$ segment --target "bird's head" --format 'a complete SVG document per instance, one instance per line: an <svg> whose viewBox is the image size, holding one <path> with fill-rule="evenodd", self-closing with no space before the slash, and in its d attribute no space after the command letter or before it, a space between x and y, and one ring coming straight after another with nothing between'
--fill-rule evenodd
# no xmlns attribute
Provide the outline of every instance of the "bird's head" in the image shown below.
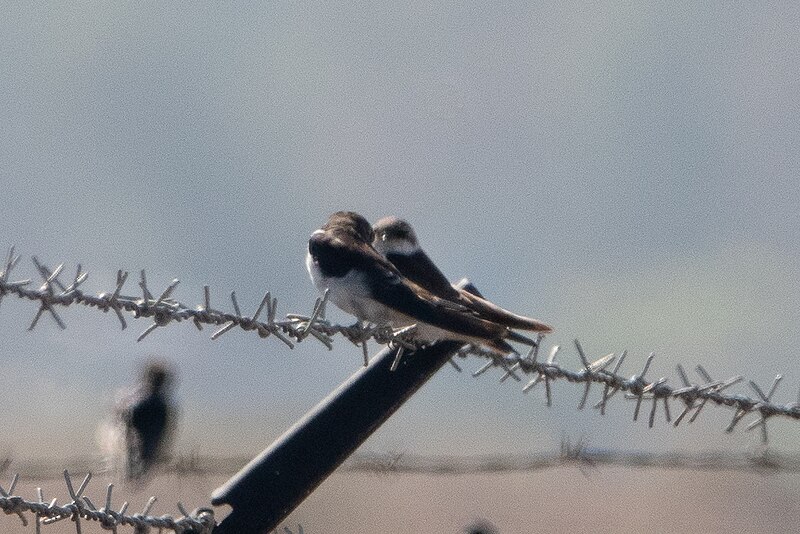
<svg viewBox="0 0 800 534"><path fill-rule="evenodd" d="M407 221L391 216L380 219L373 227L374 234L373 247L380 253L385 256L388 254L397 254L410 255L416 253L420 250L419 244L413 228Z"/></svg>
<svg viewBox="0 0 800 534"><path fill-rule="evenodd" d="M372 228L367 220L359 214L351 211L339 211L332 214L322 229L332 231L336 233L344 233L357 240L368 244L372 243L374 235Z"/></svg>

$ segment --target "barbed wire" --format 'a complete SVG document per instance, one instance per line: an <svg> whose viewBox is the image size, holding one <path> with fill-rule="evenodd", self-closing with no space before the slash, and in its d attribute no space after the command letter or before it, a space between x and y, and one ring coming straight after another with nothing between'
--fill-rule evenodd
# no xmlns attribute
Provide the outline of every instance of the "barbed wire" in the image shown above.
<svg viewBox="0 0 800 534"><path fill-rule="evenodd" d="M751 451L741 452L723 450L663 452L640 450L623 450L592 447L586 438L574 440L564 437L556 450L524 453L498 453L467 456L414 454L405 451L355 452L340 468L341 472L364 473L472 474L533 471L572 465L613 466L640 468L655 468L800 473L800 453L779 452L766 447L758 447ZM177 455L159 466L158 476L173 476L179 478L229 476L251 459L253 455L217 456ZM63 460L29 461L13 461L16 472L23 473L26 480L50 480L53 473L64 467ZM81 468L94 473L103 473L102 459L73 459L68 464L69 473ZM21 475L14 475L17 479L22 480Z"/></svg>
<svg viewBox="0 0 800 534"><path fill-rule="evenodd" d="M179 501L176 506L182 515L177 520L169 515L155 516L149 515L157 499L151 496L141 513L127 514L128 502L124 502L116 512L112 507L113 483L107 486L104 506L98 509L91 499L84 494L91 479L91 473L87 474L76 490L68 470L63 471L65 482L71 501L63 505L57 505L57 497L46 504L41 487L37 489L38 501L30 501L13 494L20 476L15 474L7 491L0 485L0 507L7 515L14 514L18 516L24 526L29 525L25 513L34 514L34 526L36 534L40 534L41 527L69 519L74 523L77 534L82 534L81 520L95 521L104 529L117 533L120 526L128 526L133 528L136 534L145 534L153 528L172 530L178 534L210 534L216 525L213 510L209 508L199 508L189 513Z"/></svg>
<svg viewBox="0 0 800 534"><path fill-rule="evenodd" d="M310 316L288 313L285 320L276 320L278 300L268 290L252 316L243 316L235 292L230 293L234 313L223 312L212 308L210 287L204 285L203 304L192 308L172 299L171 295L179 284L179 279L174 279L156 298L149 289L145 270L140 271L139 287L142 293L141 297L123 295L122 290L130 276L128 271L118 270L114 291L90 295L79 287L89 278L79 263L73 280L67 286L58 279L64 268L63 263L51 270L33 255L32 261L44 281L38 289L31 289L32 279L13 281L9 280L10 272L17 266L20 257L12 246L0 275L0 302L8 295L39 302L39 307L28 329L33 330L46 311L62 330L67 327L55 308L81 305L107 312L111 309L116 315L123 330L128 326L123 311L132 313L134 318L153 318L153 323L137 337L138 342L160 327L189 320L201 331L204 325L224 325L211 335L214 340L237 327L245 331L253 331L263 338L274 336L290 348L311 336L332 350L332 337L340 334L354 343L363 345L366 355L366 341L372 339L383 344L392 342L401 343L411 349L416 348L415 344L404 339L412 330L408 328L396 330L384 325L368 325L357 323L351 326L333 325L323 319L326 299L318 298ZM258 320L266 309L267 320Z"/></svg>
<svg viewBox="0 0 800 534"><path fill-rule="evenodd" d="M394 330L387 326L358 323L348 326L333 324L325 318L327 294L317 299L310 315L287 314L283 320L277 320L277 300L267 291L252 317L243 315L234 291L230 295L233 313L212 309L210 287L203 288L203 304L191 308L171 297L180 282L175 278L157 297L149 290L145 270L140 271L141 297L123 295L122 291L129 277L129 272L118 270L114 290L93 295L80 288L88 277L79 263L74 277L67 285L59 279L64 267L63 263L51 270L34 256L32 262L44 282L35 290L30 279L11 281L10 274L20 260L12 246L0 275L0 304L6 295L38 302L38 308L28 330L33 330L46 312L62 330L67 327L56 309L76 305L115 313L123 330L128 326L123 312L131 313L134 318L152 318L153 322L137 337L139 342L159 327L190 320L200 331L206 325L222 326L210 336L214 340L236 328L248 332L253 331L263 338L274 336L290 348L310 337L332 350L334 337L338 335L361 347L365 366L368 361L368 340L398 348L391 369L395 370L404 356L421 345L413 338L414 326ZM767 421L774 416L800 420L800 394L796 402L781 404L771 401L783 377L778 374L766 391L751 379L748 383L756 398L725 391L744 380L740 375L722 380L713 379L701 364L694 368L700 380L692 381L681 365L675 367L681 383L673 387L665 376L651 381L646 376L656 355L650 353L641 371L627 378L620 374L627 352L589 360L578 339L574 342L580 364L578 370L570 370L555 361L561 347L552 346L546 359L540 362L539 353L544 339L540 336L525 356L514 354L502 357L476 346L466 346L455 355L460 358L476 357L488 360L471 375L477 377L496 367L503 372L500 381L529 379L522 389L526 393L543 382L547 406L552 406L553 381L563 380L585 385L578 409L586 407L592 384L602 386L602 396L593 406L604 416L609 401L622 392L624 397L635 401L633 420L638 420L643 402L650 402L648 425L653 427L659 403L663 406L665 420L676 426L685 419L693 423L707 404L734 408L734 415L725 430L731 433L744 417L752 413L757 416L746 429L760 429L763 444L768 440ZM110 509L112 486L108 487L105 507L98 509L82 494L90 477L86 478L77 492L73 490L69 476L65 470L65 477L72 502L60 507L53 501L47 506L40 493L39 502L31 502L12 495L17 480L15 476L8 493L0 487L0 505L7 514L18 514L25 524L24 511L34 513L37 534L41 525L71 518L80 534L80 518L98 521L102 527L116 532L117 525L131 525L141 533L152 527L172 529L176 532L212 532L214 522L212 510L203 507L189 515L179 502L177 507L183 515L178 519L148 516L151 502L141 514L125 515L125 505L118 513ZM580 454L566 455L572 460L583 464L631 460L608 454L602 455L580 446ZM672 419L670 400L682 403L683 408L678 416ZM404 469L404 463L396 461L393 468ZM460 371L461 367L451 358L451 364ZM564 450L557 462L564 463ZM266 320L258 320L265 311Z"/></svg>
<svg viewBox="0 0 800 534"><path fill-rule="evenodd" d="M543 362L538 360L540 343L536 344L525 357L517 356L498 358L472 346L463 350L458 354L465 357L477 351L490 358L484 365L473 373L476 378L492 367L500 367L505 371L499 380L504 381L511 377L519 381L523 380L517 373L535 376L522 389L526 393L540 383L544 382L547 407L552 405L552 381L561 379L586 385L577 409L582 409L586 406L592 384L602 385L603 389L601 399L593 405L604 416L608 401L621 391L625 393L625 398L636 401L632 419L637 422L642 404L646 401L651 401L648 425L653 427L659 400L663 406L666 421L678 426L688 414L690 422L694 422L710 400L712 404L734 408L735 412L731 421L725 430L730 433L747 414L756 413L758 417L747 426L747 430L760 429L763 444L768 441L767 420L776 415L800 421L800 392L796 402L779 404L771 400L783 378L778 373L766 393L755 381L749 380L748 384L758 397L754 399L742 394L727 394L722 391L744 380L742 376L736 376L723 380L714 380L700 363L694 368L701 380L693 383L680 363L675 368L683 385L679 386L670 385L666 376L653 381L647 380L646 375L655 357L654 352L649 355L641 371L628 378L619 374L628 352L624 350L618 358L612 353L591 362L577 339L573 341L582 367L576 371L566 369L554 361L561 348L557 345L551 347L548 358ZM672 419L669 401L676 400L683 403L683 408L678 416ZM612 372L606 368L616 361Z"/></svg>
<svg viewBox="0 0 800 534"><path fill-rule="evenodd" d="M565 439L557 452L548 452L529 454L496 454L471 457L443 456L429 456L401 453L377 453L355 455L342 469L349 472L462 475L537 471L574 465L581 469L609 466L641 468L679 469L771 473L800 473L800 454L783 454L764 449L753 454L727 452L671 452L633 451L598 449L590 447L585 440L570 441Z"/></svg>
<svg viewBox="0 0 800 534"><path fill-rule="evenodd" d="M176 507L181 514L177 519L167 514L159 516L150 515L157 501L156 496L151 496L140 513L128 514L129 503L124 501L117 512L112 507L113 483L106 486L105 505L98 509L92 500L84 494L92 477L91 471L87 474L76 490L70 472L65 469L63 473L66 488L72 501L58 506L58 498L53 498L49 503L45 502L43 490L40 486L36 488L38 500L32 501L14 494L20 475L15 473L7 490L0 484L0 508L7 515L17 515L25 528L30 524L25 514L32 514L34 533L41 534L42 526L48 526L70 519L77 534L83 534L82 520L95 522L103 530L109 530L117 534L120 527L131 527L135 534L147 534L153 529L158 529L159 534L165 530L173 531L177 534L212 534L217 525L212 508L198 508L189 513L181 502L176 502ZM286 526L279 530L275 530L272 534L304 534L302 525L297 525L296 531ZM9 458L4 461L10 463Z"/></svg>
<svg viewBox="0 0 800 534"><path fill-rule="evenodd" d="M114 291L91 295L79 288L89 277L79 264L73 280L67 286L59 280L64 263L51 270L34 256L31 260L44 281L38 289L30 288L31 280L10 281L9 275L21 259L11 247L0 276L0 303L7 294L39 302L39 307L29 329L33 329L46 311L62 329L67 327L55 308L79 304L107 312L113 309L123 329L128 326L122 311L131 312L134 318L153 318L153 323L137 337L138 342L158 328L190 319L200 331L204 324L223 325L210 336L214 340L235 328L256 332L263 338L274 336L290 347L310 337L332 349L334 336L340 335L362 348L364 363L368 361L367 340L399 348L392 369L396 368L406 351L418 348L420 343L413 339L414 326L396 329L387 326L358 323L348 326L333 324L324 318L327 295L317 299L310 315L287 314L285 320L277 320L277 301L268 290L252 317L243 315L234 291L230 296L234 314L212 309L209 285L204 286L203 303L192 308L170 297L180 282L176 278L156 298L148 287L145 270L140 270L141 297L123 295L122 290L130 274L126 271L118 271ZM555 362L561 346L553 345L546 360L539 362L539 352L543 341L540 335L525 357L518 354L502 357L479 347L468 346L457 353L459 357L482 357L488 361L472 375L477 377L496 366L504 371L501 381L513 378L521 382L520 374L534 376L522 389L526 393L540 383L544 383L547 405L552 405L552 381L560 380L584 384L584 393L577 408L584 409L593 383L602 386L602 396L594 406L604 415L608 401L621 391L628 398L636 401L632 420L637 421L644 401L651 402L648 424L653 427L658 404L662 404L666 420L676 426L688 416L693 423L708 403L734 408L735 412L725 431L731 432L747 414L756 413L758 418L748 425L747 430L760 428L763 443L767 441L767 419L777 416L800 420L800 393L796 402L781 404L771 401L782 379L778 374L766 392L753 380L747 382L757 398L724 392L744 379L740 375L722 380L713 379L701 364L694 367L701 380L692 382L680 364L676 368L681 385L672 387L665 376L651 382L645 377L656 355L651 352L640 372L628 378L619 374L628 352L624 350L618 357L613 353L590 362L578 339L574 341L581 367L574 372ZM673 422L669 400L681 401L683 408ZM265 308L267 321L258 320ZM456 369L461 370L460 366L451 360ZM611 372L606 368L615 363Z"/></svg>
<svg viewBox="0 0 800 534"><path fill-rule="evenodd" d="M717 471L750 472L765 474L800 472L800 455L776 453L765 448L753 453L736 453L728 451L676 452L626 451L591 448L585 439L572 440L563 438L558 451L527 454L498 454L469 457L415 455L402 452L364 453L355 455L342 466L342 472L404 475L409 474L428 474L452 476L530 472L575 466L585 475L590 475L592 470L604 467L648 468ZM70 519L78 534L82 534L81 519L96 522L101 529L117 532L119 527L132 527L136 534L145 533L154 528L170 530L184 534L212 534L215 527L213 509L199 508L189 514L179 501L176 505L182 516L176 520L168 515L156 516L150 515L157 499L151 496L141 513L127 515L128 503L123 503L117 512L111 507L113 484L107 486L105 504L100 510L85 493L91 475L87 475L76 491L68 470L63 470L66 487L72 501L59 507L56 498L46 504L41 488L37 488L38 501L30 501L13 494L20 476L15 474L7 491L0 484L0 508L8 515L17 515L26 527L29 523L25 513L33 514L35 532L39 534L42 527ZM228 474L240 464L241 458L209 458L193 457L191 461L178 457L162 469L162 474L176 473L181 476ZM273 532L284 534L303 534L303 526L297 525L297 531L285 526Z"/></svg>

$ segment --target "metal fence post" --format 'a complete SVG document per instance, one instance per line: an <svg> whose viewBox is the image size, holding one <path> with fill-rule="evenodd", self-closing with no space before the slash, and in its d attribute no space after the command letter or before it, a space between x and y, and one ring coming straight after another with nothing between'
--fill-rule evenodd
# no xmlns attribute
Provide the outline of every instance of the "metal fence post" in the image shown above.
<svg viewBox="0 0 800 534"><path fill-rule="evenodd" d="M458 342L442 341L421 350L405 353L397 369L390 371L395 355L395 350L384 349L371 361L370 365L359 370L302 418L270 446L212 494L212 505L230 504L234 509L215 530L215 534L236 533L262 533L273 529L293 510L444 364L449 360L462 344Z"/></svg>
<svg viewBox="0 0 800 534"><path fill-rule="evenodd" d="M272 530L367 439L385 421L461 348L463 343L449 340L437 342L428 347L412 352L406 350L396 370L390 370L397 351L386 348L374 357L368 366L360 369L223 485L213 492L211 503L216 506L228 503L234 509L214 530L215 534L259 534Z"/></svg>

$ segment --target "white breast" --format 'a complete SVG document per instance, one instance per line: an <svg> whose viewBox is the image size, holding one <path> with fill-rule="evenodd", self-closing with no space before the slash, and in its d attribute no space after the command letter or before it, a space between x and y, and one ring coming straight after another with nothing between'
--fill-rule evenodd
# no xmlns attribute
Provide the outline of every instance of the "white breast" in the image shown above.
<svg viewBox="0 0 800 534"><path fill-rule="evenodd" d="M327 284L325 282L325 278L318 266L314 261L312 255L307 251L306 260L306 266L309 273L311 279L314 284L321 293L327 288Z"/></svg>
<svg viewBox="0 0 800 534"><path fill-rule="evenodd" d="M306 259L306 265L312 280L321 293L328 289L328 299L340 309L361 319L376 324L389 324L396 328L416 324L418 329L416 334L419 339L431 341L439 339L461 339L471 343L480 343L484 340L467 336L459 335L425 323L383 305L371 298L370 291L364 279L364 275L353 270L345 276L340 278L324 276L309 253Z"/></svg>
<svg viewBox="0 0 800 534"><path fill-rule="evenodd" d="M353 315L362 320L378 324L391 322L391 310L373 300L362 273L352 270L342 278L324 276L309 252L306 258L307 269L314 284L321 293L328 289L328 300L344 311Z"/></svg>

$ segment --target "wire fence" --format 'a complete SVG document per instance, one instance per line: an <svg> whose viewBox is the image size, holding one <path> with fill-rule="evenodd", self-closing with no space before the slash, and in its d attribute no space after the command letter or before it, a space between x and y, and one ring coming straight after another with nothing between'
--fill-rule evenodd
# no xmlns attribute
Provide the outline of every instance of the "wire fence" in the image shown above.
<svg viewBox="0 0 800 534"><path fill-rule="evenodd" d="M176 505L182 516L176 518L168 515L158 516L149 515L157 497L151 497L141 513L127 514L128 503L124 502L117 511L112 506L113 483L107 486L104 506L98 508L90 498L84 494L91 479L91 473L87 474L76 490L69 472L65 470L63 474L70 501L63 505L58 505L56 497L47 504L41 488L37 488L38 501L30 501L14 494L19 475L13 476L8 491L0 486L0 506L6 514L16 514L24 526L29 525L25 513L33 514L35 532L39 534L42 527L66 520L72 521L78 534L82 533L81 520L98 522L102 529L117 532L120 526L132 526L136 534L149 532L151 528L167 529L184 534L211 534L215 525L213 510L206 508L197 509L189 513L179 501Z"/></svg>
<svg viewBox="0 0 800 534"><path fill-rule="evenodd" d="M129 278L129 272L118 271L114 289L96 294L87 293L81 288L89 277L79 264L70 282L62 282L63 263L52 270L34 256L32 262L43 281L37 288L30 279L12 280L10 275L21 259L12 247L0 273L0 305L6 296L34 301L38 308L28 329L34 329L43 315L48 314L62 330L67 327L58 310L77 304L115 314L122 328L127 328L125 312L136 318L150 318L153 322L137 337L139 342L156 329L189 320L201 331L206 324L218 327L210 336L213 340L235 329L256 333L263 338L274 337L290 348L307 339L313 339L331 350L335 337L339 336L360 347L365 366L369 360L368 341L397 348L393 369L419 346L413 338L414 326L396 330L387 326L356 323L349 326L333 324L325 318L326 296L317 300L310 314L288 314L278 319L277 300L267 291L253 315L243 315L234 291L230 295L232 313L212 308L210 286L203 287L202 304L191 307L171 297L180 283L175 279L156 296L149 288L145 271L139 271L139 296L124 295L123 290ZM774 417L800 421L800 393L794 402L779 403L772 400L782 380L778 374L767 388L737 376L716 380L699 364L695 368L698 379L692 379L680 364L676 368L678 383L672 384L667 377L651 379L646 376L656 355L650 354L635 374L625 378L621 369L627 358L626 351L593 359L586 354L578 340L574 341L579 367L574 371L555 361L561 347L552 345L544 358L539 357L543 340L540 336L527 353L501 357L476 347L465 347L456 354L458 359L477 358L486 362L471 375L476 377L495 367L502 371L501 381L512 379L524 383L522 389L525 394L541 383L544 387L547 406L552 405L552 390L554 382L565 381L583 385L583 394L577 408L582 409L588 404L592 385L601 388L600 398L591 404L604 415L610 399L621 397L635 401L633 420L638 420L643 405L649 405L648 425L653 427L660 404L666 421L676 426L683 421L694 422L707 405L732 408L734 413L725 430L731 433L749 413L756 416L747 426L747 430L760 429L762 443L768 440L767 421ZM111 487L107 488L106 505L98 510L83 494L89 477L73 492L69 474L64 475L72 502L59 508L56 503L32 502L13 496L14 480L9 491L3 490L0 505L7 514L17 514L25 522L23 511L35 514L37 533L41 524L71 518L80 533L80 518L99 521L101 526L116 531L117 526L128 525L140 530L147 528L171 529L177 532L212 532L214 523L213 510L202 508L190 514L179 504L180 518L149 518L147 511L128 516L123 509L115 512L111 508ZM645 462L630 456L597 452L579 446L580 454L571 455L584 463ZM797 461L773 458L754 461L741 460L741 465L779 465L796 471ZM754 396L729 392L730 387L745 382ZM413 466L399 460L393 463L395 470L412 470ZM452 465L433 469L455 472L466 468ZM674 417L670 402L678 404L680 411ZM563 463L565 456L563 449L557 461ZM461 370L460 364L451 359L454 367Z"/></svg>
<svg viewBox="0 0 800 534"><path fill-rule="evenodd" d="M639 468L655 467L669 469L698 469L719 471L793 473L800 473L800 453L781 453L768 448L758 447L749 452L717 451L682 451L658 452L638 450L621 450L592 447L586 439L574 440L565 437L555 450L529 453L475 455L471 456L413 454L403 451L373 452L356 452L339 468L343 473L401 473L470 475L474 474L535 471L574 465L587 467L619 466ZM229 457L190 455L177 455L158 465L158 476L173 476L176 480L228 476L249 460L253 456L238 455ZM41 481L51 480L65 465L63 460L31 461L7 459L0 463L0 477L8 476L12 462L18 480ZM102 458L71 459L67 464L69 473L80 472L107 473Z"/></svg>
<svg viewBox="0 0 800 534"><path fill-rule="evenodd" d="M585 472L593 468L620 466L631 468L651 468L770 473L800 473L800 454L782 454L764 449L754 454L723 452L676 452L656 453L648 451L627 451L596 449L581 440L574 441L564 440L559 451L553 453L489 455L470 457L409 455L404 453L364 454L356 456L342 468L349 472L459 475L492 474L514 472L528 472L574 466Z"/></svg>
<svg viewBox="0 0 800 534"><path fill-rule="evenodd" d="M79 289L88 277L79 264L73 280L66 285L59 280L63 264L51 270L34 256L32 261L44 281L37 289L30 288L32 280L10 281L10 273L20 260L12 247L0 276L0 300L9 295L38 302L39 307L29 327L33 329L45 312L62 328L67 328L56 308L83 305L106 312L114 310L123 329L128 326L122 311L130 312L136 318L153 318L153 322L137 337L139 342L157 328L189 320L201 331L204 325L222 326L210 336L213 340L236 328L247 332L254 331L264 338L273 336L290 348L306 339L315 339L331 350L334 336L339 335L362 347L365 363L368 358L368 341L399 346L396 363L405 355L404 351L418 348L412 337L413 327L394 330L388 326L355 324L350 326L332 324L325 319L326 298L317 299L310 315L289 314L282 320L277 320L277 299L267 292L252 316L243 316L234 291L230 295L233 313L216 310L211 305L210 286L204 286L203 303L192 308L170 297L180 282L174 279L156 298L148 287L145 271L140 271L141 297L123 295L122 290L129 277L129 272L118 271L116 287L112 291L91 295ZM713 379L701 364L695 367L699 381L692 381L681 365L675 369L681 382L673 387L665 376L651 381L646 376L655 355L651 353L639 372L628 378L620 374L628 353L610 354L594 360L589 359L577 339L574 343L581 366L573 372L555 361L561 347L553 346L544 362L539 359L541 337L525 356L513 355L502 358L476 347L465 347L457 356L482 357L488 361L472 375L477 377L492 367L501 367L505 372L500 381L512 378L522 381L521 374L534 376L522 389L526 393L540 383L544 383L548 407L552 402L551 390L553 381L562 380L584 384L584 393L578 409L585 408L592 384L603 387L601 400L595 405L604 415L607 402L620 392L635 400L634 420L638 420L641 404L650 401L649 425L653 425L658 402L662 404L666 419L677 426L686 416L693 422L708 403L735 408L735 413L726 431L732 431L746 414L755 413L758 417L747 429L760 428L763 441L767 440L767 419L777 416L800 420L800 391L795 402L781 404L771 401L783 377L778 374L766 390L751 380L747 382L756 398L724 391L743 380L740 375L721 380ZM684 408L673 420L669 406L670 399L682 403ZM258 320L266 308L267 319Z"/></svg>
<svg viewBox="0 0 800 534"><path fill-rule="evenodd" d="M800 472L800 454L779 454L764 448L755 454L723 452L675 452L657 453L642 451L622 451L591 448L584 440L571 441L564 438L558 451L523 455L489 455L472 457L428 456L399 453L357 453L340 469L344 472L387 475L428 474L455 476L539 471L574 466L587 476L592 470L604 467L648 468L748 472L763 474ZM92 474L87 474L77 489L69 472L64 470L63 475L69 502L59 506L56 497L47 503L41 488L37 488L37 500L29 500L14 494L20 475L14 475L7 490L0 484L0 508L8 515L17 515L24 526L32 526L37 534L45 527L66 521L72 522L76 532L82 533L89 521L102 529L117 532L120 527L131 527L136 534L147 532L151 529L168 530L185 534L203 534L213 532L215 524L213 509L201 507L188 513L180 501L175 505L181 516L152 515L157 498L151 496L140 513L128 513L128 502L122 503L117 510L112 505L114 484L106 486L104 505L99 508L86 494ZM162 467L162 474L176 474L180 477L229 475L244 458L236 457L226 458L178 457ZM31 478L45 477L56 469L56 464L29 466L23 464L18 467ZM283 534L303 534L302 525L294 529L287 527L274 531ZM12 463L8 459L3 462L4 471ZM27 513L34 517L29 522Z"/></svg>

